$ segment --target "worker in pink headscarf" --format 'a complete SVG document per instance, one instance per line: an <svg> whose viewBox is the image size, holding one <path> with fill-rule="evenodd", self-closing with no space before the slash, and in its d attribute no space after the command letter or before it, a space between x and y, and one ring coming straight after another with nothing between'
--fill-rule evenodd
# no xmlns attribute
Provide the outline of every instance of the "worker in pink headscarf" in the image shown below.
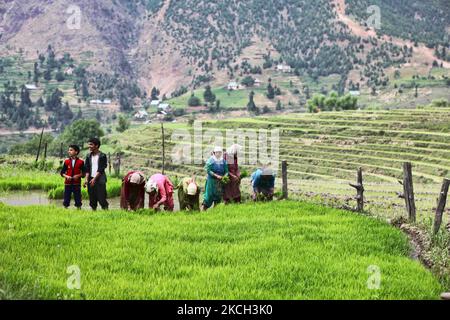
<svg viewBox="0 0 450 320"><path fill-rule="evenodd" d="M167 176L160 174L154 174L148 181L145 187L146 191L149 195L149 208L153 209L158 211L162 205L165 211L174 211L174 202L173 197L174 187L172 183Z"/></svg>

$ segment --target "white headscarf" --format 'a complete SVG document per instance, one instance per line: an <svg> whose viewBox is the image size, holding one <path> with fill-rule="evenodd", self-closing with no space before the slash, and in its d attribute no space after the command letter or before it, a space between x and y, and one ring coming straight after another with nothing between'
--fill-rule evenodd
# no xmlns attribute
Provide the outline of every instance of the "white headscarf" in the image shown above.
<svg viewBox="0 0 450 320"><path fill-rule="evenodd" d="M212 157L213 157L214 161L218 162L223 161L223 151L222 147L218 146L217 145L214 149L213 153L214 153ZM220 157L217 157L216 153L219 152L221 153Z"/></svg>
<svg viewBox="0 0 450 320"><path fill-rule="evenodd" d="M187 190L187 194L193 196L197 194L198 189L197 185L193 182L192 182L188 185Z"/></svg>
<svg viewBox="0 0 450 320"><path fill-rule="evenodd" d="M151 193L155 191L158 193L158 185L154 180L151 179L146 183L145 188L147 193Z"/></svg>
<svg viewBox="0 0 450 320"><path fill-rule="evenodd" d="M228 150L227 153L231 155L235 155L239 153L242 148L241 146L237 144L233 144Z"/></svg>

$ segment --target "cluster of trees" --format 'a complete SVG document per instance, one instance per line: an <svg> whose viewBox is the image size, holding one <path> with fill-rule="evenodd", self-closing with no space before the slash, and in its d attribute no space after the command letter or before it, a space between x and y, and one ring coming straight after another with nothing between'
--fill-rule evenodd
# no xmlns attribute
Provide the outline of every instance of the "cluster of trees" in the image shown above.
<svg viewBox="0 0 450 320"><path fill-rule="evenodd" d="M48 118L48 123L52 129L58 129L62 131L66 126L72 122L74 118L74 114L71 109L68 102L64 103L62 101L63 96L64 98L64 93L58 89L56 89L49 93L46 99L44 107L46 112L50 113L50 116Z"/></svg>
<svg viewBox="0 0 450 320"><path fill-rule="evenodd" d="M4 58L0 57L0 74L4 73L7 67L9 67L13 64L12 63L8 58Z"/></svg>
<svg viewBox="0 0 450 320"><path fill-rule="evenodd" d="M145 0L135 1L123 0L119 0L119 1L130 13L135 14L139 12L140 10L144 9L149 13L154 13L158 11L160 9L164 2L163 0Z"/></svg>
<svg viewBox="0 0 450 320"><path fill-rule="evenodd" d="M0 95L0 122L7 127L16 128L19 130L25 130L31 127L41 128L49 125L54 129L58 129L62 130L66 125L70 124L75 117L68 103L63 103L61 98L65 95L59 89L55 89L47 94L45 101L41 98L34 102L30 99L30 93L23 84L20 88L20 93L14 83L8 82L4 84L4 94ZM42 115L46 113L49 114L45 122ZM16 95L21 95L18 101Z"/></svg>
<svg viewBox="0 0 450 320"><path fill-rule="evenodd" d="M188 106L193 107L195 107L203 105L208 106L206 105L211 105L217 102L216 95L212 92L212 88L209 85L205 87L205 90L203 94L204 103L202 103L202 101L199 97L195 96L195 93L192 93L190 98L188 100ZM220 105L220 100L219 102L219 107Z"/></svg>
<svg viewBox="0 0 450 320"><path fill-rule="evenodd" d="M230 79L235 77L236 72L242 75L260 74L263 69L273 68L276 63L283 63L289 65L296 75L308 75L317 81L322 76L337 74L342 77L336 89L340 95L344 93L349 72L356 68L361 69L361 83L366 83L369 87L387 85L387 77L382 71L389 66L397 66L408 61L413 51L413 47L403 47L392 44L384 44L375 37L364 39L353 34L346 25L336 22L334 7L327 0L309 1L274 0L264 1L256 0L226 3L218 0L205 1L187 0L173 3L168 8L163 26L175 38L184 39L180 44L181 52L194 67L194 86L199 86L201 80L207 80L213 68L226 69ZM253 66L247 61L237 63L237 58L251 42L254 35L268 39L276 50L281 53L281 58L274 60L269 52L264 55L264 62L262 66ZM383 26L400 24L403 9L407 6L408 22L413 8L402 2L397 5L387 0L378 0L387 8L395 8L394 13L388 12L387 17L383 16ZM350 13L360 17L370 5L364 1L351 0L347 7L352 7ZM425 10L427 16L432 18L437 6L429 6L434 8ZM441 19L446 15L441 12L435 16ZM245 77L246 86L252 79ZM444 23L435 29L443 30ZM425 33L434 29L425 28ZM212 53L206 49L213 47ZM203 19L206 15L211 19ZM360 10L356 15L354 10ZM426 5L418 4L421 8ZM417 32L412 32L411 37ZM419 22L429 24L431 22ZM433 39L439 38L434 35Z"/></svg>
<svg viewBox="0 0 450 320"><path fill-rule="evenodd" d="M76 144L82 146L86 146L88 139L92 137L100 137L104 136L104 132L97 121L93 120L77 120L65 128L61 135L56 138L51 134L45 133L42 140L43 142L48 144L48 155L59 156L61 149L61 143L63 146L64 157L67 146L71 144ZM14 145L10 148L9 153L13 155L21 155L26 154L35 155L38 149L40 140L40 134L36 134L27 142Z"/></svg>
<svg viewBox="0 0 450 320"><path fill-rule="evenodd" d="M144 97L140 88L136 82L131 82L124 79L120 79L117 83L116 88L121 111L125 112L129 112L134 110L134 99L137 98L144 98Z"/></svg>
<svg viewBox="0 0 450 320"><path fill-rule="evenodd" d="M336 92L332 92L327 96L321 94L317 94L307 101L308 112L315 113L323 111L332 111L353 110L357 109L358 102L357 98L348 94L343 96L339 96Z"/></svg>
<svg viewBox="0 0 450 320"><path fill-rule="evenodd" d="M209 85L205 87L205 90L203 94L203 101L193 93L191 95L189 99L188 100L188 106L193 107L197 107L203 105L208 107L208 112L213 113L217 113L221 111L222 109L221 101L219 100L213 92L211 86L210 87ZM182 114L180 110L176 110L177 114L174 112L175 117L176 116L180 116L185 114L184 109Z"/></svg>
<svg viewBox="0 0 450 320"><path fill-rule="evenodd" d="M203 95L205 103L210 104L214 103L216 100L216 95L212 92L211 87L212 86L208 86L210 85L206 86L205 90Z"/></svg>
<svg viewBox="0 0 450 320"><path fill-rule="evenodd" d="M269 107L267 105L263 106L262 110L258 107L256 105L254 99L255 94L252 90L249 95L249 101L247 105L247 111L256 115L270 113L271 111ZM282 102L278 101L277 106L277 110L281 110L282 108L281 103Z"/></svg>
<svg viewBox="0 0 450 320"><path fill-rule="evenodd" d="M181 96L186 93L188 92L188 88L186 86L182 86L176 90L173 92L172 92L171 96L172 98Z"/></svg>
<svg viewBox="0 0 450 320"><path fill-rule="evenodd" d="M262 68L259 66L253 66L246 60L241 63L240 68L243 74L262 74ZM238 66L237 64L236 66Z"/></svg>
<svg viewBox="0 0 450 320"><path fill-rule="evenodd" d="M8 82L4 84L4 93L0 95L0 123L3 123L7 127L12 128L16 128L19 130L24 130L31 126L42 127L44 123L41 118L41 113L38 107L34 108L34 105L31 100L29 92L24 85L17 89L15 82ZM17 96L20 95L19 101L17 101Z"/></svg>
<svg viewBox="0 0 450 320"><path fill-rule="evenodd" d="M446 29L450 22L450 13L447 0L436 0L431 3L418 0L403 1L381 0L346 0L346 13L359 18L360 23L365 24L373 13L366 10L372 5L378 5L382 14L382 19L381 28L378 33L386 34L402 38L410 39L416 42L421 42L426 43L431 49L436 44L448 44L448 37Z"/></svg>
<svg viewBox="0 0 450 320"><path fill-rule="evenodd" d="M436 45L435 49L435 53L436 57L442 60L446 61L450 61L450 49L447 48L450 48L450 44L446 44L448 45L441 45L443 46Z"/></svg>
<svg viewBox="0 0 450 320"><path fill-rule="evenodd" d="M57 88L47 89L44 85L43 95L37 100L33 102L30 96L30 92L25 85L19 85L14 81L6 81L3 86L3 92L0 96L0 122L5 126L22 130L32 127L40 128L49 126L55 129L62 130L75 119L81 118L81 111L75 117L68 103L63 103L62 100L64 93ZM65 72L65 68L72 68L77 93L81 91L82 95L86 98L89 96L86 77L87 72L84 68L76 67L75 63L70 54L66 53L59 59L56 55L53 47L49 45L45 53L40 54L33 67L33 71L28 70L28 83L33 82L37 85L43 81L49 81L54 79L60 82L66 81L68 76ZM10 59L2 59L1 65L7 66L11 65Z"/></svg>
<svg viewBox="0 0 450 320"><path fill-rule="evenodd" d="M96 98L101 100L108 99L117 99L119 103L121 111L126 112L133 111L134 103L134 99L139 98L146 99L146 92L140 89L140 88L136 81L128 77L119 75L118 73L111 74L95 72L89 72L83 68L79 67L75 69L74 75L76 76L74 87L77 95L85 101L89 98L95 95ZM155 99L159 96L159 91L155 88L153 88L152 95Z"/></svg>
<svg viewBox="0 0 450 320"><path fill-rule="evenodd" d="M272 100L276 97L274 96L279 96L282 94L281 89L277 86L276 85L274 86L272 85L272 81L273 80L269 79L269 83L267 89L267 98Z"/></svg>
<svg viewBox="0 0 450 320"><path fill-rule="evenodd" d="M62 57L58 59L52 46L53 45L49 45L45 54L43 53L39 54L38 61L34 63L33 75L29 74L29 81L32 75L33 81L37 86L40 81L41 77L46 81L50 81L54 79L60 82L65 81L67 76L63 68L68 67L75 68L74 61L69 53L65 53Z"/></svg>

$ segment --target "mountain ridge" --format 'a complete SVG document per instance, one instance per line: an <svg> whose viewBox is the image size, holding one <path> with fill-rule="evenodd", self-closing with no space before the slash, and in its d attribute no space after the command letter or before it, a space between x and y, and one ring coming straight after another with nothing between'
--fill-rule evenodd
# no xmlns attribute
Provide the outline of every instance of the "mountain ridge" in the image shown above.
<svg viewBox="0 0 450 320"><path fill-rule="evenodd" d="M432 54L434 49L418 43L411 54L403 50L402 46L413 47L414 41L378 35L374 29L366 28L346 13L353 12L347 8L356 0L317 1L313 4L299 0L266 1L254 0L246 2L217 0L211 1L196 0L176 1L143 0L134 2L105 0L87 1L48 0L44 1L6 0L0 7L1 46L3 54L13 49L22 48L26 56L34 58L51 44L61 52L69 52L74 58L79 58L81 53L90 52L89 69L101 72L113 72L123 77L136 80L147 92L155 85L168 95L181 86L195 88L207 82L224 83L238 76L243 72L239 64L247 58L242 52L249 47L278 56L300 73L309 75L316 79L320 76L340 74L343 88L355 82L368 86L379 85L383 80L384 70L390 67L407 63L430 64L435 60L446 68L450 68L450 63ZM81 30L67 29L67 19L72 15L66 11L71 4L81 8ZM265 61L261 56L253 62L262 65ZM387 0L379 0L380 4L393 5ZM376 57L369 62L367 57L372 54ZM377 66L380 60L384 63L383 68ZM368 73L377 75L369 79ZM382 48L383 43L390 44Z"/></svg>

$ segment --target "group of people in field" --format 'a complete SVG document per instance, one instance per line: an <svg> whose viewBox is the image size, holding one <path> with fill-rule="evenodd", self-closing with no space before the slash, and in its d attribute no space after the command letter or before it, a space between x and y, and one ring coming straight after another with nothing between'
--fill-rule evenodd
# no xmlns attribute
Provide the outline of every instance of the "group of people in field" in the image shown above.
<svg viewBox="0 0 450 320"><path fill-rule="evenodd" d="M227 152L220 147L215 147L206 163L205 169L207 177L203 195L203 200L200 205L201 189L198 184L195 177L183 177L176 186L172 183L168 176L159 173L147 178L142 171L129 171L122 180L120 203L121 209L133 211L144 208L147 194L149 208L156 210L174 211L174 192L178 189L178 197L181 210L204 211L222 202L227 203L241 203L241 175L238 159L239 145L233 145ZM100 151L101 144L99 139L93 138L88 141L89 153L84 161L79 158L80 148L76 145L70 145L68 152L69 158L65 160L60 174L65 180L64 200L63 204L65 208L70 207L72 195L75 201L75 206L80 210L82 206L82 195L81 191L83 177L85 180L83 186L88 189L90 207L96 211L99 203L103 210L108 210L107 191L106 186L107 182L106 171L108 164L107 156ZM272 201L274 195L275 175L272 169L268 166L259 167L251 176L252 192L252 198L255 202L259 199Z"/></svg>

